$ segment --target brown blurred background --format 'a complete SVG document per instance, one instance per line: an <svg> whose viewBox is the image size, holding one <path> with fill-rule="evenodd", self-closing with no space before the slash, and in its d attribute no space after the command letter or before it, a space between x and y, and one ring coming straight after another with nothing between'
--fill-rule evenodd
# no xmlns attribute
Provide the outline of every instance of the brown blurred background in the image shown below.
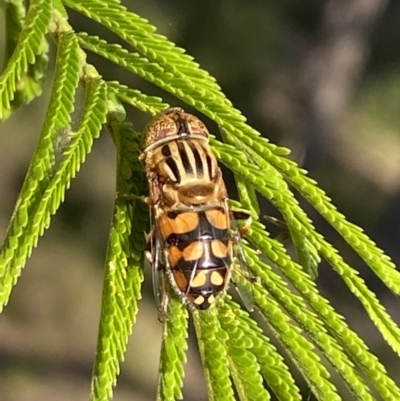
<svg viewBox="0 0 400 401"><path fill-rule="evenodd" d="M397 263L400 259L400 134L400 3L395 0L321 0L245 1L176 0L162 1L149 0L145 2L124 1L128 8L150 20L167 37L184 48L216 78L226 94L256 128L274 143L291 148L291 157L310 172L349 220L361 226ZM76 401L88 399L91 371L95 350L101 299L103 267L115 189L115 150L107 133L94 143L93 151L69 190L66 199L29 262L12 294L9 305L0 317L0 401ZM43 96L19 110L0 127L0 242L4 238L10 217L40 132L48 100L54 61L50 62L49 77ZM146 272L145 293L114 399L145 401L155 399L161 331L151 290L150 272ZM363 337L369 346L385 363L390 374L400 386L400 363L368 319L360 304L327 265L322 262L318 282L321 291ZM306 206L316 225L359 272L399 324L399 302L311 208ZM185 383L185 401L206 401L205 386L192 332ZM180 104L171 96L97 57L90 58L106 79L115 79L151 94L161 95L174 106ZM72 11L70 23L77 29L99 34L113 42L117 38ZM129 115L136 128L141 130L148 117L131 110ZM279 217L278 213L265 201L262 212ZM4 35L4 12L0 7L0 38ZM314 399L304 384L304 399ZM0 64L5 43L0 39Z"/></svg>

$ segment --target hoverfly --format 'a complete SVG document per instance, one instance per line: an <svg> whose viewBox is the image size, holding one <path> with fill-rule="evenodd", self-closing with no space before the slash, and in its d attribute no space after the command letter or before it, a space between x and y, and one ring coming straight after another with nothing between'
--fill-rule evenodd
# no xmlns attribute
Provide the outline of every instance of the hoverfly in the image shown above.
<svg viewBox="0 0 400 401"><path fill-rule="evenodd" d="M167 286L171 286L181 299L191 307L203 310L208 309L226 290L229 284L235 257L233 250L240 246L240 234L235 225L225 185L215 157L209 145L209 132L203 123L196 117L178 108L169 108L148 125L144 132L141 158L144 162L149 184L149 192L148 202L150 206L154 228L149 241L148 259L152 265L154 290L158 304L161 318L165 314L168 297ZM244 264L243 251L239 250L238 262ZM247 227L252 220L247 214Z"/></svg>

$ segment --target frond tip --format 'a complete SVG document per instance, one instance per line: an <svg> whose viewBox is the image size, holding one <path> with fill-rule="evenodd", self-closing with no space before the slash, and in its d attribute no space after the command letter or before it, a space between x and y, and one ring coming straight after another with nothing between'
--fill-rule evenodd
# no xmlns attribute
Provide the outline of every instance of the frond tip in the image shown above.
<svg viewBox="0 0 400 401"><path fill-rule="evenodd" d="M4 119L9 113L11 106L11 101L13 100L19 84L22 80L23 75L28 73L28 66L36 63L36 59L38 55L43 55L44 37L50 22L51 12L51 2L47 0L31 0L29 10L23 28L19 36L18 43L3 72L0 77L0 120Z"/></svg>
<svg viewBox="0 0 400 401"><path fill-rule="evenodd" d="M169 317L164 324L164 331L160 359L160 368L159 381L157 395L157 401L173 401L177 399L183 399L182 391L184 371L184 363L186 360L185 352L187 347L188 326L187 328L188 311L182 304L173 297L168 304L168 310L167 314Z"/></svg>

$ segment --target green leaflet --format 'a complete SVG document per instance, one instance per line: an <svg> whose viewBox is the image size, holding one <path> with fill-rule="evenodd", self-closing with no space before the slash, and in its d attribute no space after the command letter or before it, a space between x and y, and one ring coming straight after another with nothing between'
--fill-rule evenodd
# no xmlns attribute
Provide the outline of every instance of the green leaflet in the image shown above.
<svg viewBox="0 0 400 401"><path fill-rule="evenodd" d="M268 385L279 400L286 401L301 400L300 391L296 385L282 357L277 351L275 347L271 344L261 329L253 319L235 303L226 297L220 308L220 315L234 315L235 319L235 325L244 334L243 341L246 343L251 343L251 347L247 346L257 359L260 367L260 370ZM225 328L224 319L222 318L222 323ZM231 336L230 331L227 335Z"/></svg>
<svg viewBox="0 0 400 401"><path fill-rule="evenodd" d="M335 249L325 241L321 240L319 241L324 245L321 249L321 253L326 259L340 275L351 291L361 302L371 319L378 328L386 341L399 356L400 354L400 328L392 319L383 306L379 301L376 296L366 285L363 279L358 276L358 272L343 261L342 257L338 255Z"/></svg>
<svg viewBox="0 0 400 401"><path fill-rule="evenodd" d="M187 325L188 311L181 302L172 296L168 304L168 310L167 314L168 318L164 324L164 331L160 359L159 380L157 394L157 401L173 401L177 399L184 399L182 393L181 389L183 385L184 365L186 361L186 357L188 329Z"/></svg>
<svg viewBox="0 0 400 401"><path fill-rule="evenodd" d="M4 64L6 64L17 46L19 37L23 27L26 15L26 5L21 1L17 1L13 2L9 1L4 4L6 28L5 33L5 55Z"/></svg>
<svg viewBox="0 0 400 401"><path fill-rule="evenodd" d="M47 0L31 0L30 7L23 28L19 36L18 43L5 69L0 77L0 121L10 114L11 102L14 99L16 91L20 89L24 95L23 101L28 101L41 92L41 87L36 80L42 75L46 62L47 43L44 42L44 36L50 21L51 7L51 2ZM29 64L34 65L29 72ZM24 88L19 88L21 82Z"/></svg>
<svg viewBox="0 0 400 401"><path fill-rule="evenodd" d="M229 369L241 401L257 401L270 400L270 395L264 387L256 354L253 349L253 344L252 337L244 332L244 324L236 316L240 313L238 309L233 307L233 303L225 304L223 303L229 299L226 295L224 302L220 302L220 306L218 312L219 321L222 329L226 332L227 338L226 344L227 348L227 355L229 362Z"/></svg>
<svg viewBox="0 0 400 401"><path fill-rule="evenodd" d="M106 258L101 315L99 330L97 351L93 370L91 400L104 401L112 398L112 389L116 383L119 372L119 366L124 357L129 336L138 311L138 301L141 297L141 284L143 280L143 254L146 244L145 233L148 229L148 213L147 206L140 201L123 199L122 195L116 199ZM147 184L140 164L138 160L138 137L131 128L130 124L122 122L125 116L124 109L112 100L109 104L108 117L108 127L117 147L117 158L118 162L117 171L117 193L140 195Z"/></svg>
<svg viewBox="0 0 400 401"><path fill-rule="evenodd" d="M290 232L291 239L296 250L300 263L308 274L314 279L318 276L318 265L320 262L320 258L316 249L302 232L292 228L291 224L287 224L287 228ZM241 178L239 174L235 174L235 179L237 186L240 201L245 208L249 210L256 219L260 216L260 212L255 187L245 180ZM265 171L269 169L268 164L250 149L246 150L246 146L243 151L247 161L252 162L259 166L262 171ZM233 136L229 134L226 130L222 129L221 130L224 140L229 143L243 146L243 144L238 144Z"/></svg>
<svg viewBox="0 0 400 401"><path fill-rule="evenodd" d="M271 177L265 178L265 171L261 172L256 166L248 163L244 155L239 151L230 146L221 144L213 140L214 147L222 162L239 175L244 180L253 184L261 194L271 201L280 210L291 229L295 229L304 234L307 240L309 240L313 247L321 253L332 265L335 270L341 275L350 289L364 305L367 312L380 330L384 338L399 355L400 349L400 330L387 313L371 291L366 287L364 282L358 276L357 272L348 266L337 253L333 246L323 239L321 235L317 233L303 210L299 207L297 202L292 195L283 181L277 183L274 179L274 169L271 167Z"/></svg>
<svg viewBox="0 0 400 401"><path fill-rule="evenodd" d="M193 311L193 318L201 357L207 385L209 398L210 401L234 401L235 399L230 378L228 366L229 366L229 361L227 353L226 343L228 339L226 332L223 331L218 320L217 308L211 308L206 311Z"/></svg>
<svg viewBox="0 0 400 401"><path fill-rule="evenodd" d="M290 258L280 243L272 240L266 236L262 226L258 223L254 223L248 235L250 240L254 244L272 261L278 264L283 273L299 292L303 299L307 301L318 317L326 326L331 335L336 339L338 343L351 357L359 368L363 370L385 400L396 399L400 399L400 390L388 375L384 367L374 355L369 352L367 346L357 334L350 330L344 320L340 317L323 297L319 295L314 283Z"/></svg>
<svg viewBox="0 0 400 401"><path fill-rule="evenodd" d="M46 208L47 201L44 197L54 176L53 167L55 162L56 142L61 133L69 124L79 78L79 72L80 62L76 38L72 35L67 34L60 37L53 88L48 110L40 139L17 202L17 206L13 214L4 243L0 251L0 275L2 292L0 298L0 311L7 302L12 288L20 274L25 263L43 230L46 224L33 225L33 219L38 217L39 210L43 212ZM68 184L64 183L66 188Z"/></svg>
<svg viewBox="0 0 400 401"><path fill-rule="evenodd" d="M284 176L287 181L295 187L299 192L339 233L346 241L360 256L365 262L392 292L400 295L400 274L393 263L388 256L384 254L368 236L364 234L362 229L346 220L343 214L337 211L335 206L331 202L322 189L318 188L315 181L305 175L307 173L292 162L277 155L271 155L267 160L275 166Z"/></svg>
<svg viewBox="0 0 400 401"><path fill-rule="evenodd" d="M297 327L289 323L288 318L282 311L277 304L258 283L254 286L255 302L265 320L274 332L278 339L284 345L285 349L304 377L318 400L325 401L341 400L335 387L329 380L329 374L323 365L315 352L313 352L314 347L310 343Z"/></svg>
<svg viewBox="0 0 400 401"><path fill-rule="evenodd" d="M373 401L372 396L369 391L367 385L362 379L354 367L355 366L334 338L327 332L327 328L322 324L315 314L311 312L305 307L303 299L294 294L287 288L286 284L278 275L274 273L270 267L260 261L259 257L250 248L246 247L249 266L254 274L262 280L262 284L266 289L287 312L308 334L315 344L319 346L320 350L328 359L343 378L350 389L360 400ZM338 315L337 318L339 321L342 317ZM266 290L264 296L268 296Z"/></svg>
<svg viewBox="0 0 400 401"><path fill-rule="evenodd" d="M240 201L243 207L248 210L253 217L257 219L260 215L260 209L259 204L257 198L257 194L254 186L243 180L236 174L234 174L236 184ZM226 142L229 138L229 133L223 129L220 129L223 139ZM248 160L249 156L250 155L246 155Z"/></svg>
<svg viewBox="0 0 400 401"><path fill-rule="evenodd" d="M93 141L99 135L102 124L105 120L105 84L98 79L86 82L86 95L82 120L78 129L71 142L69 147L64 153L63 158L54 175L46 187L32 214L28 216L22 214L22 224L26 224L25 230L21 232L19 225L15 223L17 234L12 237L8 234L0 255L2 284L1 305L6 304L12 288L33 248L37 243L39 238L49 226L51 217L57 210L64 198L65 192L85 159L86 155L90 152Z"/></svg>
<svg viewBox="0 0 400 401"><path fill-rule="evenodd" d="M137 90L128 88L127 86L122 85L117 82L107 82L107 86L109 93L112 93L118 97L120 101L130 104L142 111L155 115L168 107L168 104L162 102L160 98L146 95Z"/></svg>

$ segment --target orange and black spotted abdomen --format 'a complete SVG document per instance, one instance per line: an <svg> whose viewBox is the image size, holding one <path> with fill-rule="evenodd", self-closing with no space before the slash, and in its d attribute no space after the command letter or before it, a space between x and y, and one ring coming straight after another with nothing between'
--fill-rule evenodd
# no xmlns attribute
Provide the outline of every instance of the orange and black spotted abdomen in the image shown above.
<svg viewBox="0 0 400 401"><path fill-rule="evenodd" d="M207 309L215 300L218 295L226 289L230 275L229 270L232 262L229 226L230 222L228 212L222 207L215 207L207 209L192 211L191 210L169 211L160 218L159 225L166 252L167 263L177 290L188 298L198 309Z"/></svg>

